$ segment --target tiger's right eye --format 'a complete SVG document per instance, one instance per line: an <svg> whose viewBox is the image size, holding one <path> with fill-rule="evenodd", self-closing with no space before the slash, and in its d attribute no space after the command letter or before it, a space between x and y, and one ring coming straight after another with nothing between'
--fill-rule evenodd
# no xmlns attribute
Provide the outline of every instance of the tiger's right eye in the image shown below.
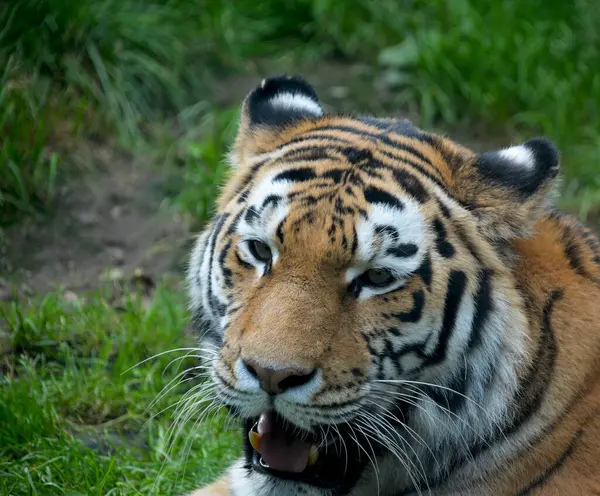
<svg viewBox="0 0 600 496"><path fill-rule="evenodd" d="M363 285L372 287L376 288L380 288L385 287L391 284L395 279L394 275L388 270L384 269L370 269L362 274L361 279Z"/></svg>
<svg viewBox="0 0 600 496"><path fill-rule="evenodd" d="M248 243L248 247L253 257L258 261L262 263L268 264L272 259L272 253L270 247L265 243L259 240L249 240Z"/></svg>

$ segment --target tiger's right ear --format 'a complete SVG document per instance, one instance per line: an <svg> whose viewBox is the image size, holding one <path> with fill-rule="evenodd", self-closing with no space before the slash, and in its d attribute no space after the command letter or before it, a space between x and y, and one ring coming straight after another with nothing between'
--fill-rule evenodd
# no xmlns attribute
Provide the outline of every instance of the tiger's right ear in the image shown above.
<svg viewBox="0 0 600 496"><path fill-rule="evenodd" d="M235 167L246 163L255 155L271 151L286 139L286 131L292 126L306 120L313 120L323 116L323 111L315 90L302 78L283 75L266 79L247 96L243 104L238 132L231 155L231 162Z"/></svg>

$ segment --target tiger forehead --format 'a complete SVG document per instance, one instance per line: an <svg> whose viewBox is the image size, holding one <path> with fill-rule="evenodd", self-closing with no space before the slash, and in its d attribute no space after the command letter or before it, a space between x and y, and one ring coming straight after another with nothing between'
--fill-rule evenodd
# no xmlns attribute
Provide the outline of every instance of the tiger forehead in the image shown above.
<svg viewBox="0 0 600 496"><path fill-rule="evenodd" d="M304 155L318 167L328 160L343 161L352 165L358 165L368 169L381 166L399 168L408 165L427 175L433 174L441 182L451 181L451 174L449 157L460 155L469 155L470 151L439 135L428 133L416 127L408 120L330 116L316 120L302 121L280 133L278 147L273 151L273 142L266 142L262 153L257 153L256 160L278 162L298 161Z"/></svg>
<svg viewBox="0 0 600 496"><path fill-rule="evenodd" d="M350 167L326 167L319 171L313 166L294 167L273 168L259 181L246 200L245 213L242 217L238 232L246 237L256 237L285 247L286 251L297 251L304 254L310 253L339 258L345 263L353 261L358 263L384 259L393 265L400 259L406 261L413 258L417 261L426 236L423 215L417 202L405 194L388 189L386 182L365 174L363 170ZM354 160L360 163L370 160L369 153L353 152L349 153L348 161ZM412 263L397 272L405 272L414 268Z"/></svg>

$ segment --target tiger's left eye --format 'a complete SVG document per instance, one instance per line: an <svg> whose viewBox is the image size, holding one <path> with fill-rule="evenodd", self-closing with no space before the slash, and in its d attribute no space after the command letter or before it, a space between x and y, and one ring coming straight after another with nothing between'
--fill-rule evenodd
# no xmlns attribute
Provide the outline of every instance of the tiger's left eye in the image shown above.
<svg viewBox="0 0 600 496"><path fill-rule="evenodd" d="M361 278L364 285L379 288L387 286L392 283L395 279L394 275L388 270L384 269L371 269L362 274Z"/></svg>
<svg viewBox="0 0 600 496"><path fill-rule="evenodd" d="M267 244L259 240L250 240L248 244L249 249L253 257L260 262L265 263L269 263L272 258L272 254L271 250Z"/></svg>

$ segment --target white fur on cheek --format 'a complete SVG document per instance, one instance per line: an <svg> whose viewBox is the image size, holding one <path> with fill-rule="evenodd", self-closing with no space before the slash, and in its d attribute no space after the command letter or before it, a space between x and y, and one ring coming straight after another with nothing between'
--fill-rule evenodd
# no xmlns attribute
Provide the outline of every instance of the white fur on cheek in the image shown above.
<svg viewBox="0 0 600 496"><path fill-rule="evenodd" d="M390 270L400 277L407 276L419 267L424 251L424 246L426 239L426 231L423 217L416 203L406 199L402 210L379 204L371 205L369 212L368 219L360 222L356 227L358 245L355 263L347 270L345 278L348 284L359 275L370 268L384 268ZM418 247L418 251L413 255L405 257L400 257L387 253L388 249L393 248L397 243L414 245ZM380 226L390 226L396 230L399 238L395 241L377 234L376 229ZM376 293L368 288L360 294L362 299Z"/></svg>
<svg viewBox="0 0 600 496"><path fill-rule="evenodd" d="M535 157L532 151L528 147L521 145L515 146L499 151L498 154L503 158L515 164L516 165L530 169L535 167Z"/></svg>
<svg viewBox="0 0 600 496"><path fill-rule="evenodd" d="M243 391L250 392L260 392L260 385L259 380L250 373L247 368L242 362L241 358L237 358L235 365L235 374L237 382L237 388Z"/></svg>
<svg viewBox="0 0 600 496"><path fill-rule="evenodd" d="M281 109L295 109L304 111L319 117L324 113L319 104L307 96L301 94L283 93L277 95L268 101L274 108Z"/></svg>
<svg viewBox="0 0 600 496"><path fill-rule="evenodd" d="M207 249L208 239L211 231L210 227L198 236L192 253L187 275L187 282L191 308L193 310L199 310L202 305L202 290L198 282L198 278Z"/></svg>
<svg viewBox="0 0 600 496"><path fill-rule="evenodd" d="M268 244L273 254L273 264L276 263L279 255L275 241L276 235L276 230L281 221L285 219L289 212L289 207L286 199L288 190L294 184L289 181L274 181L275 176L281 172L281 170L274 170L267 175L256 187L248 199L248 204L251 208L260 209L265 199L270 196L276 196L281 198L276 206L271 206L261 213L260 218L250 224L242 217L239 223L237 231L243 239L259 239ZM258 275L262 274L259 270Z"/></svg>

